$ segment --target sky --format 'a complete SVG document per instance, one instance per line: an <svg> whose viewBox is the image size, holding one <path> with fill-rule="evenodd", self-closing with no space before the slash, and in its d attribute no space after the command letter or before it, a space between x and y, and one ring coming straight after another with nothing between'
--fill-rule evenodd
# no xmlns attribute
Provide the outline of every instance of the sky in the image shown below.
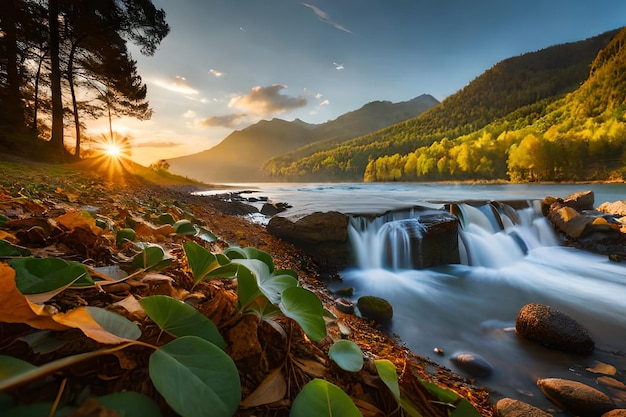
<svg viewBox="0 0 626 417"><path fill-rule="evenodd" d="M164 159L196 153L213 147L235 130L242 129L261 120L279 118L290 121L298 118L308 123L320 124L379 99L395 102L407 101L422 94L430 94L440 101L455 93L501 60L558 44L582 40L626 25L626 0L616 0L227 0L153 0L154 5L165 10L170 32L153 56L143 56L135 46L129 47L148 90L148 98L154 111L151 120L114 119L112 129L133 139L132 159L145 165ZM91 134L108 131L108 121L100 120L88 125Z"/></svg>

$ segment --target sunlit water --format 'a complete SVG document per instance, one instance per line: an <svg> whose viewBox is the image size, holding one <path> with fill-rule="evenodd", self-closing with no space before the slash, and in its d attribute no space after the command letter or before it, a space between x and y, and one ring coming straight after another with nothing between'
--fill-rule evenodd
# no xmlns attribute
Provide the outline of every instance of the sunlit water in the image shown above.
<svg viewBox="0 0 626 417"><path fill-rule="evenodd" d="M503 230L497 227L486 211L463 205L459 206L463 223L460 238L462 264L422 270L404 269L407 247L401 231L378 220L371 224L361 218L354 218L349 229L355 262L353 266L341 273L342 282L329 284L331 288L354 287L354 300L363 295L375 295L390 300L394 309L394 317L387 331L397 335L413 351L467 376L449 360L455 352L466 351L478 353L495 368L491 376L476 379L476 383L492 390L496 399L502 396L518 398L544 408L551 406L534 384L538 378L561 377L596 385L596 375L586 370L599 362L613 364L618 370L617 379L624 381L626 368L626 264L611 262L607 257L565 247L535 206L502 215ZM573 192L593 189L596 195L596 203L626 199L626 185L570 185L482 186L397 184L354 185L335 185L261 186L260 195L295 205L292 211L337 210L350 213L378 212L415 204L436 207L440 201L453 202L467 200L535 200L550 195L563 197ZM596 344L594 352L587 356L574 355L547 349L522 339L514 333L516 313L527 303L543 303L562 311L574 318L589 330ZM383 259L383 238L391 233L400 253L390 264ZM443 349L443 357L433 353L434 348Z"/></svg>

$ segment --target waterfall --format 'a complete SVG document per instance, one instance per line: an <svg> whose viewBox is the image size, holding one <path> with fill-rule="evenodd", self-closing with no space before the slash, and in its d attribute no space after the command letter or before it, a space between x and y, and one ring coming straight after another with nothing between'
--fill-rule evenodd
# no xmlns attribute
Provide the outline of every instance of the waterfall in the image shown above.
<svg viewBox="0 0 626 417"><path fill-rule="evenodd" d="M419 253L423 228L413 211L405 212L390 213L372 220L364 217L351 217L348 227L348 233L356 266L361 269L379 269L383 268L393 270L410 269L414 266L413 257L414 253Z"/></svg>
<svg viewBox="0 0 626 417"><path fill-rule="evenodd" d="M559 246L560 242L548 221L541 213L539 203L534 201L528 207L517 209L502 203L490 203L477 206L461 203L451 205L451 210L459 219L459 253L462 265L479 266L496 268L512 264L522 259L534 248L545 246ZM419 219L420 211L412 211L388 213L373 219L362 217L351 217L348 229L348 233L355 263L359 269L387 269L392 270L413 269L417 262L413 261L420 255L423 235L426 231Z"/></svg>

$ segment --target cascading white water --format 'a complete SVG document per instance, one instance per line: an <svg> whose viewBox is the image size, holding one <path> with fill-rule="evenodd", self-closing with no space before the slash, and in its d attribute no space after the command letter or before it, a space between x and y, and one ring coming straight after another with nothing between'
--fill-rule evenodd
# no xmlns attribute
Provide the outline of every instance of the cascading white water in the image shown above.
<svg viewBox="0 0 626 417"><path fill-rule="evenodd" d="M407 269L386 263L384 252L392 247L384 243L383 230L391 227L385 225L389 220L399 225L407 218L365 220L356 218L351 221L350 237L357 265L342 272L342 286L354 287L354 300L363 295L373 295L385 298L394 306L394 316L389 331L399 336L411 350L463 373L448 358L455 351L470 351L480 354L492 364L495 370L491 377L479 379L479 383L502 395L520 399L545 408L551 405L534 385L537 378L558 377L578 380L593 385L596 376L584 370L600 361L614 365L619 370L626 371L626 320L626 264L610 262L606 257L562 246L560 240L535 203L527 208L515 210L505 205L478 207L457 204L460 221L459 239L462 264L426 269ZM543 303L566 313L588 328L596 343L596 348L592 355L583 357L550 350L522 340L513 331L518 310L527 303ZM433 358L433 347L442 348L447 356ZM409 241L414 245L419 241L415 238Z"/></svg>

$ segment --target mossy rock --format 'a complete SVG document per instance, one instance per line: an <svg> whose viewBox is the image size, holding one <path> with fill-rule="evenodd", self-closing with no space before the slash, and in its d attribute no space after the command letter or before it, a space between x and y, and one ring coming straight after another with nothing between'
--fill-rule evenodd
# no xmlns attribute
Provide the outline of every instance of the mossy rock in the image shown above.
<svg viewBox="0 0 626 417"><path fill-rule="evenodd" d="M357 306L362 316L363 316L380 324L385 324L392 320L393 314L393 309L391 304L387 300L373 296L363 296L358 299Z"/></svg>

